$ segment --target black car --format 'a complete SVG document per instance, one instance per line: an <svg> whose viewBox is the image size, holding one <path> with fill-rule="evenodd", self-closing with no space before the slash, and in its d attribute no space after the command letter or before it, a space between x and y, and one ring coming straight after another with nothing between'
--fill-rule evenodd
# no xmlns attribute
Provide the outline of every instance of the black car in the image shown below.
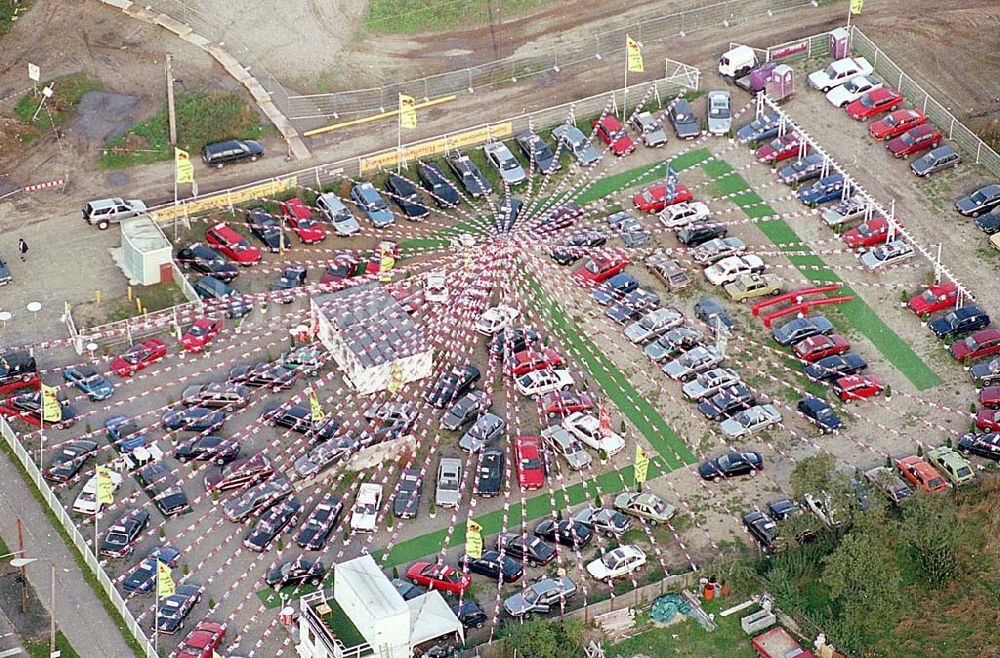
<svg viewBox="0 0 1000 658"><path fill-rule="evenodd" d="M211 461L220 465L231 461L239 455L241 447L239 441L223 438L218 436L210 435L188 440L178 445L173 452L174 458L183 463L193 460L202 461Z"/></svg>
<svg viewBox="0 0 1000 658"><path fill-rule="evenodd" d="M252 235L262 242L269 252L277 253L284 249L289 249L293 246L291 239L287 232L283 231L279 222L265 208L255 208L247 212L246 221Z"/></svg>
<svg viewBox="0 0 1000 658"><path fill-rule="evenodd" d="M228 377L228 382L241 383L252 388L268 387L275 392L291 387L298 375L298 371L285 367L281 364L261 362L251 365L245 365L237 366L230 370Z"/></svg>
<svg viewBox="0 0 1000 658"><path fill-rule="evenodd" d="M422 492L422 478L420 468L408 468L401 474L393 504L393 514L399 518L414 518L417 514L420 499Z"/></svg>
<svg viewBox="0 0 1000 658"><path fill-rule="evenodd" d="M989 315L977 305L971 304L954 310L930 322L928 328L939 338L955 337L967 333L988 327L991 321Z"/></svg>
<svg viewBox="0 0 1000 658"><path fill-rule="evenodd" d="M812 315L807 317L797 318L779 327L773 328L772 335L775 341L781 346L789 346L817 334L830 334L835 327L822 315Z"/></svg>
<svg viewBox="0 0 1000 658"><path fill-rule="evenodd" d="M38 376L37 366L34 357L27 351L12 351L0 355L0 387L18 381L27 383Z"/></svg>
<svg viewBox="0 0 1000 658"><path fill-rule="evenodd" d="M676 237L681 244L690 247L695 247L716 238L722 238L726 236L728 232L726 226L717 222L697 221L676 232Z"/></svg>
<svg viewBox="0 0 1000 658"><path fill-rule="evenodd" d="M538 523L534 529L534 534L548 541L557 543L577 549L587 546L593 538L593 530L587 525L581 522L570 519L564 519L557 521L547 518Z"/></svg>
<svg viewBox="0 0 1000 658"><path fill-rule="evenodd" d="M506 329L494 335L489 344L489 349L491 356L496 357L503 355L506 349L510 355L528 349L540 341L540 336L536 331L529 329L519 328L517 329Z"/></svg>
<svg viewBox="0 0 1000 658"><path fill-rule="evenodd" d="M561 265L570 265L577 261L585 255L586 249L605 245L607 241L606 235L595 229L587 229L571 235L559 246L550 251L550 257L557 263Z"/></svg>
<svg viewBox="0 0 1000 658"><path fill-rule="evenodd" d="M146 485L147 491L154 503L164 516L169 517L190 511L190 504L186 494L175 476L164 467L162 462L156 462L143 468L139 474L140 478Z"/></svg>
<svg viewBox="0 0 1000 658"><path fill-rule="evenodd" d="M499 232L508 232L512 230L518 218L523 207L522 201L516 197L505 197L504 201L497 207L497 212L495 226Z"/></svg>
<svg viewBox="0 0 1000 658"><path fill-rule="evenodd" d="M699 466L699 473L704 480L720 480L724 478L735 477L745 475L754 475L758 471L763 469L763 459L759 452L751 451L741 452L733 451L717 457L708 459Z"/></svg>
<svg viewBox="0 0 1000 658"><path fill-rule="evenodd" d="M405 602L427 593L427 589L402 578L393 578L390 582L400 595Z"/></svg>
<svg viewBox="0 0 1000 658"><path fill-rule="evenodd" d="M474 389L467 392L452 405L441 418L440 425L443 429L455 431L474 420L482 413L489 410L493 400L485 391Z"/></svg>
<svg viewBox="0 0 1000 658"><path fill-rule="evenodd" d="M797 409L801 413L811 422L817 426L823 432L830 432L835 431L841 428L843 424L830 405L825 401L821 399L813 397L807 397L797 402Z"/></svg>
<svg viewBox="0 0 1000 658"><path fill-rule="evenodd" d="M738 383L720 390L707 399L701 401L698 405L698 409L708 420L717 421L730 417L757 404L757 400L753 391L743 383Z"/></svg>
<svg viewBox="0 0 1000 658"><path fill-rule="evenodd" d="M1000 384L1000 356L988 361L982 361L971 366L969 373L973 383L984 387Z"/></svg>
<svg viewBox="0 0 1000 658"><path fill-rule="evenodd" d="M310 408L274 401L267 404L262 411L260 417L268 426L280 426L301 433L309 431L313 426Z"/></svg>
<svg viewBox="0 0 1000 658"><path fill-rule="evenodd" d="M295 498L289 498L268 510L259 520L255 527L248 531L244 537L244 545L247 549L259 552L265 551L278 536L289 527L294 527L295 521L302 507L301 503Z"/></svg>
<svg viewBox="0 0 1000 658"><path fill-rule="evenodd" d="M398 174L389 174L385 182L385 188L391 198L399 207L408 220L418 220L426 217L429 213L428 209L420 197L417 187L412 181Z"/></svg>
<svg viewBox="0 0 1000 658"><path fill-rule="evenodd" d="M275 283L272 290L277 293L285 293L276 295L275 298L279 303L290 303L294 300L294 296L290 291L305 285L307 274L307 268L301 265L286 265L283 269L279 278Z"/></svg>
<svg viewBox="0 0 1000 658"><path fill-rule="evenodd" d="M138 536L148 524L150 515L148 511L141 509L129 510L111 525L101 543L99 551L101 555L112 558L120 558L131 554Z"/></svg>
<svg viewBox="0 0 1000 658"><path fill-rule="evenodd" d="M465 554L459 561L459 568L467 568L469 572L490 577L505 582L514 582L520 579L525 571L522 563L514 559L509 554L504 554L502 558L500 552L496 550L484 551L480 558L474 558Z"/></svg>
<svg viewBox="0 0 1000 658"><path fill-rule="evenodd" d="M767 515L760 511L751 511L744 514L743 519L744 524L749 532L761 545L765 551L772 551L776 549L779 530L776 522Z"/></svg>
<svg viewBox="0 0 1000 658"><path fill-rule="evenodd" d="M555 547L536 536L532 535L508 534L500 534L497 540L497 549L502 549L505 554L515 559L521 560L529 566L538 566L545 565L552 561L557 553Z"/></svg>
<svg viewBox="0 0 1000 658"><path fill-rule="evenodd" d="M517 134L515 141L525 158L534 163L535 168L543 174L549 174L561 170L561 164L549 146L539 134L532 132Z"/></svg>
<svg viewBox="0 0 1000 658"><path fill-rule="evenodd" d="M172 431L181 430L195 432L213 432L221 428L227 417L225 411L215 411L200 407L192 407L185 409L180 409L168 412L162 417L162 424L165 429Z"/></svg>
<svg viewBox="0 0 1000 658"><path fill-rule="evenodd" d="M797 516L803 513L802 508L792 501L787 499L779 499L768 503L768 515L777 521L783 521Z"/></svg>
<svg viewBox="0 0 1000 658"><path fill-rule="evenodd" d="M711 327L713 333L717 331L717 327L720 325L727 330L731 330L734 325L732 320L719 302L712 298L703 298L695 303L694 308L695 317Z"/></svg>
<svg viewBox="0 0 1000 658"><path fill-rule="evenodd" d="M975 222L976 227L988 235L992 235L1000 232L1000 207L993 209L990 213L980 216Z"/></svg>
<svg viewBox="0 0 1000 658"><path fill-rule="evenodd" d="M474 494L484 497L490 497L498 495L502 491L504 460L504 451L493 448L483 448L476 471L473 489Z"/></svg>
<svg viewBox="0 0 1000 658"><path fill-rule="evenodd" d="M991 211L993 208L1000 207L1000 184L993 184L982 187L968 196L958 199L955 203L955 208L960 214L971 217L977 217L982 214Z"/></svg>
<svg viewBox="0 0 1000 658"><path fill-rule="evenodd" d="M196 604L200 601L203 587L193 583L185 583L176 586L174 594L160 601L154 623L159 633L172 634L181 629Z"/></svg>
<svg viewBox="0 0 1000 658"><path fill-rule="evenodd" d="M312 510L296 537L295 542L302 548L308 550L320 550L339 521L343 506L341 498L331 493L326 493Z"/></svg>
<svg viewBox="0 0 1000 658"><path fill-rule="evenodd" d="M228 499L223 506L223 515L229 520L235 522L242 522L263 512L284 498L292 494L293 488L290 482L282 477L277 477L256 484L237 495Z"/></svg>
<svg viewBox="0 0 1000 658"><path fill-rule="evenodd" d="M438 165L433 163L421 163L417 165L418 176L423 187L428 191L435 202L440 208L450 208L459 205L461 198L456 188L446 177Z"/></svg>
<svg viewBox="0 0 1000 658"><path fill-rule="evenodd" d="M976 455L999 462L1000 462L1000 433L985 433L979 434L972 432L964 435L958 440L957 449L960 451Z"/></svg>
<svg viewBox="0 0 1000 658"><path fill-rule="evenodd" d="M467 156L457 153L446 158L446 162L467 192L474 198L482 197L492 192L492 188L489 182L471 159Z"/></svg>
<svg viewBox="0 0 1000 658"><path fill-rule="evenodd" d="M425 395L425 401L434 407L442 408L471 389L474 384L481 378L481 371L472 363L467 363L443 374L438 380L430 391Z"/></svg>
<svg viewBox="0 0 1000 658"><path fill-rule="evenodd" d="M176 261L188 269L214 278L219 281L227 284L237 277L239 270L238 266L224 257L221 253L213 248L201 243L196 243L178 250L176 257Z"/></svg>
<svg viewBox="0 0 1000 658"><path fill-rule="evenodd" d="M859 373L867 369L868 365L866 361L856 353L849 352L844 354L825 357L806 367L804 372L807 377L815 381L832 382L842 377Z"/></svg>
<svg viewBox="0 0 1000 658"><path fill-rule="evenodd" d="M12 275L6 262L0 256L0 286L8 284L12 281Z"/></svg>
<svg viewBox="0 0 1000 658"><path fill-rule="evenodd" d="M265 584L273 589L278 590L287 585L308 582L314 585L320 585L326 573L326 568L322 562L318 560L313 561L300 556L293 560L287 561L275 566L265 574Z"/></svg>
<svg viewBox="0 0 1000 658"><path fill-rule="evenodd" d="M201 158L206 165L221 168L226 164L236 163L247 160L254 162L263 155L263 149L259 142L252 140L228 140L221 142L212 143L203 147L201 151Z"/></svg>
<svg viewBox="0 0 1000 658"><path fill-rule="evenodd" d="M212 276L206 276L201 278L192 285L193 290L200 298L209 302L206 307L215 310L222 310L226 318L232 319L242 317L250 313L254 307L252 301L245 300L235 289Z"/></svg>
<svg viewBox="0 0 1000 658"><path fill-rule="evenodd" d="M48 467L43 471L43 478L59 482L65 482L74 478L90 458L96 454L99 445L92 440L80 439L58 446L58 453L51 460Z"/></svg>
<svg viewBox="0 0 1000 658"><path fill-rule="evenodd" d="M680 98L673 101L668 108L665 117L673 127L678 138L683 139L692 139L698 137L701 133L701 125L692 108L688 100L684 98Z"/></svg>
<svg viewBox="0 0 1000 658"><path fill-rule="evenodd" d="M482 608L476 601L465 598L461 604L457 604L452 607L452 611L462 624L464 629L477 628L481 628L488 622L488 616Z"/></svg>

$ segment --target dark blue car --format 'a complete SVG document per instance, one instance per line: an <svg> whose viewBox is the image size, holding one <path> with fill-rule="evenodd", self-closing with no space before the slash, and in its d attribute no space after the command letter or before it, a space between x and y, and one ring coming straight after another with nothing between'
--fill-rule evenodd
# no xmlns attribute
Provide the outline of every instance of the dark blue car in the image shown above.
<svg viewBox="0 0 1000 658"><path fill-rule="evenodd" d="M991 324L990 316L982 309L975 305L967 305L952 311L930 322L929 327L938 338L948 338L985 328Z"/></svg>
<svg viewBox="0 0 1000 658"><path fill-rule="evenodd" d="M736 133L736 137L739 143L744 144L751 144L767 140L778 135L780 117L776 111L759 117L750 123L740 128Z"/></svg>
<svg viewBox="0 0 1000 658"><path fill-rule="evenodd" d="M591 293L593 299L598 303L606 306L616 299L620 299L637 288L638 288L638 281L630 275L625 273L620 273L613 276L593 289Z"/></svg>
<svg viewBox="0 0 1000 658"><path fill-rule="evenodd" d="M521 578L524 569L522 563L505 554L502 558L497 550L485 551L480 558L476 559L466 555L459 560L459 567L467 567L469 572L500 580L502 575L503 582L514 582Z"/></svg>
<svg viewBox="0 0 1000 658"><path fill-rule="evenodd" d="M71 366L62 372L64 379L86 394L92 401L100 401L109 398L114 392L115 386L109 381L90 364Z"/></svg>
<svg viewBox="0 0 1000 658"><path fill-rule="evenodd" d="M157 567L157 562L161 562L172 568L176 566L180 555L180 551L172 547L164 545L155 547L124 579L122 586L126 591L138 593L145 593L152 590L156 581Z"/></svg>
<svg viewBox="0 0 1000 658"><path fill-rule="evenodd" d="M799 201L807 205L819 205L835 201L839 201L842 197L845 183L842 174L834 174L823 178L805 187L800 188L797 193Z"/></svg>
<svg viewBox="0 0 1000 658"><path fill-rule="evenodd" d="M798 402L797 407L798 411L804 415L807 419L818 427L823 432L831 432L837 430L842 427L842 422L828 403L821 399L813 397L806 397Z"/></svg>
<svg viewBox="0 0 1000 658"><path fill-rule="evenodd" d="M162 418L162 426L169 431L182 430L196 432L214 432L222 426L226 419L226 414L222 411L215 411L200 407L192 407L185 409L180 409L168 412Z"/></svg>
<svg viewBox="0 0 1000 658"><path fill-rule="evenodd" d="M129 416L117 416L105 421L105 427L108 438L116 448L122 452L127 453L139 447L144 447L148 444L145 435L145 429L139 427Z"/></svg>
<svg viewBox="0 0 1000 658"><path fill-rule="evenodd" d="M703 322L710 326L713 332L717 331L717 326L720 325L730 331L734 325L732 320L718 301L712 298L703 298L694 304L694 312L696 317Z"/></svg>

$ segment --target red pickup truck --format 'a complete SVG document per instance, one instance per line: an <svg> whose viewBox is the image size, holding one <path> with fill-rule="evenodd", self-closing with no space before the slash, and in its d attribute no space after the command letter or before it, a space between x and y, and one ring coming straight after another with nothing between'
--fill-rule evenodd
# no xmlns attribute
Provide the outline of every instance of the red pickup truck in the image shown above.
<svg viewBox="0 0 1000 658"><path fill-rule="evenodd" d="M752 646L762 658L815 658L812 653L801 648L799 644L793 639L785 629L779 626L753 638Z"/></svg>

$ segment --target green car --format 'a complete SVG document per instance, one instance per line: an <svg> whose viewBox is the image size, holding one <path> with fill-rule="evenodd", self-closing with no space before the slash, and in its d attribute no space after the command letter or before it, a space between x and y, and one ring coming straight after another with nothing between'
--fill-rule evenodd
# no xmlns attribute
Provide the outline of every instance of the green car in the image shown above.
<svg viewBox="0 0 1000 658"><path fill-rule="evenodd" d="M783 283L779 277L773 274L743 274L735 281L724 286L724 290L733 301L746 302L755 298L770 295L775 295L781 292Z"/></svg>
<svg viewBox="0 0 1000 658"><path fill-rule="evenodd" d="M643 518L654 525L668 522L675 513L675 508L660 497L651 493L622 492L614 500L613 507L627 515Z"/></svg>
<svg viewBox="0 0 1000 658"><path fill-rule="evenodd" d="M970 462L950 447L942 446L929 450L926 456L927 460L941 472L953 485L958 486L970 481L975 477Z"/></svg>

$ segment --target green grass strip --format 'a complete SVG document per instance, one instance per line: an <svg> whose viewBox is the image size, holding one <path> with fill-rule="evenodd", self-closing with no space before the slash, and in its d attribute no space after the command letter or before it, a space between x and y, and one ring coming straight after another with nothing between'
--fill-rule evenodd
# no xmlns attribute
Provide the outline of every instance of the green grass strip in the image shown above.
<svg viewBox="0 0 1000 658"><path fill-rule="evenodd" d="M814 254L788 255L788 260L810 281L840 283L842 287L826 296L852 295L854 300L838 305L844 317L858 330L867 337L883 356L919 390L926 390L944 382L914 351L911 346L886 325L874 310L866 304L858 294L838 277L820 257ZM723 195L736 194L731 200L745 211L751 219L777 215L775 210L763 202L762 198L754 192L742 177L732 172L733 168L726 161L714 160L703 164L703 170L714 178L726 176L715 182L716 187ZM760 221L756 225L776 246L786 251L806 251L805 243L783 219Z"/></svg>

